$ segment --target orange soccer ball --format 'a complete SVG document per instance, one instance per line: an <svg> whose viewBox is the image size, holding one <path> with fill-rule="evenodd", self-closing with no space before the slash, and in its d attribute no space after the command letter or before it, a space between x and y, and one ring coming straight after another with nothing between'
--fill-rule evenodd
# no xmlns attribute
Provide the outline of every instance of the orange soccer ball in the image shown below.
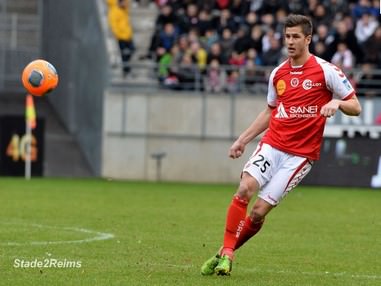
<svg viewBox="0 0 381 286"><path fill-rule="evenodd" d="M54 66L50 63L42 59L38 59L31 62L25 67L22 73L22 81L23 85L28 92L29 93L36 96L42 96L56 88L58 84L58 75L56 70Z"/></svg>

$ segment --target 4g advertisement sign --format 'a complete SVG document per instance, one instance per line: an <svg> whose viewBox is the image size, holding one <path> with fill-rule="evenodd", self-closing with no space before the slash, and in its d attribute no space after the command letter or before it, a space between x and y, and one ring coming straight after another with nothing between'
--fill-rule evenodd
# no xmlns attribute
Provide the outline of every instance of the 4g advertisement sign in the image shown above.
<svg viewBox="0 0 381 286"><path fill-rule="evenodd" d="M25 134L25 117L21 116L2 116L0 119L0 175L5 176L24 176L25 172L25 167L26 147L29 140L31 143L31 176L42 176L43 174L44 135L44 119L37 119L37 124L36 128L32 130L32 136L30 137Z"/></svg>

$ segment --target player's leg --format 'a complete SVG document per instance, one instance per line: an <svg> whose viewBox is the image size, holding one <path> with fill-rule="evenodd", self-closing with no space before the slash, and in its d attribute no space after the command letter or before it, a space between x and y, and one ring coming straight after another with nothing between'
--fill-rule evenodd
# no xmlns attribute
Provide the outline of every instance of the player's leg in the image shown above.
<svg viewBox="0 0 381 286"><path fill-rule="evenodd" d="M302 157L290 155L279 151L278 158L280 159L281 165L278 171L273 176L272 180L267 183L258 194L258 198L253 206L249 217L246 218L244 227L236 244L235 250L240 247L253 236L258 233L264 223L265 217L291 190L296 187L312 168L312 162Z"/></svg>
<svg viewBox="0 0 381 286"><path fill-rule="evenodd" d="M228 208L226 220L226 225L224 235L223 246L217 254L217 260L212 257L204 263L201 269L201 273L205 275L213 274L212 270L218 269L218 274L225 275L229 275L231 268L231 262L233 258L234 251L237 240L244 226L247 210L247 206L255 193L259 190L261 186L265 185L272 175L273 170L270 166L272 147L266 144L260 143L244 167L240 184ZM217 262L217 266L214 264Z"/></svg>
<svg viewBox="0 0 381 286"><path fill-rule="evenodd" d="M217 274L226 275L231 272L231 262L233 259L234 248L245 221L245 217L247 212L247 206L250 200L259 188L259 185L256 179L246 173L243 173L239 186L227 210L226 223L224 235L223 245L216 255L207 260L201 267L201 273L204 275L213 275L218 264L220 268Z"/></svg>
<svg viewBox="0 0 381 286"><path fill-rule="evenodd" d="M273 179L274 174L276 174L280 166L279 163L278 150L266 144L259 144L257 150L249 160L243 170L247 175L258 179L258 190L261 189L266 188L267 184ZM259 232L264 222L265 216L270 212L274 205L261 199L259 197L254 204L250 214L245 218L245 222L238 238L237 238L234 250L238 249L243 244L250 238Z"/></svg>
<svg viewBox="0 0 381 286"><path fill-rule="evenodd" d="M224 234L223 247L221 253L223 255L228 255L232 260L235 246L238 238L245 222L245 218L247 213L247 207L250 201L253 196L259 189L259 185L256 179L250 175L248 173L244 172L239 186L237 191L234 196L228 208L226 220L225 232Z"/></svg>
<svg viewBox="0 0 381 286"><path fill-rule="evenodd" d="M235 251L239 248L247 241L252 237L258 233L262 227L265 220L266 215L275 207L259 197L255 202L249 215L246 217L244 226L238 238L235 247Z"/></svg>
<svg viewBox="0 0 381 286"><path fill-rule="evenodd" d="M244 172L242 176L240 184L236 193L233 198L231 203L228 208L226 222L223 245L221 252L221 258L215 269L216 275L229 275L232 267L232 261L234 257L234 249L241 232L244 227L248 204L253 196L259 190L259 184L257 180L246 172Z"/></svg>

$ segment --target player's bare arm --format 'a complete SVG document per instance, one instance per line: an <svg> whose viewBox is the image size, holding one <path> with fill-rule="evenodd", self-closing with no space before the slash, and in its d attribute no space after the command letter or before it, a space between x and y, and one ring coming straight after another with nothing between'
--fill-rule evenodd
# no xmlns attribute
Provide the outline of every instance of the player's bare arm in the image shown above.
<svg viewBox="0 0 381 286"><path fill-rule="evenodd" d="M356 96L354 96L348 100L343 100L333 99L321 108L321 115L326 117L330 117L334 115L338 109L342 111L344 114L352 116L358 116L361 112L361 106Z"/></svg>
<svg viewBox="0 0 381 286"><path fill-rule="evenodd" d="M252 123L239 137L232 145L229 150L229 157L235 159L240 157L243 153L247 144L264 131L268 128L272 110L269 106L261 112Z"/></svg>

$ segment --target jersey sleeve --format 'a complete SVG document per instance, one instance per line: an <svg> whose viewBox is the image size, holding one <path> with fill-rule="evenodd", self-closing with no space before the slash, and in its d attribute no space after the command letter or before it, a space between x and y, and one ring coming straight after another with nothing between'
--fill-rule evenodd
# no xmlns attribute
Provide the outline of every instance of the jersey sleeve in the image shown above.
<svg viewBox="0 0 381 286"><path fill-rule="evenodd" d="M274 78L276 71L277 70L273 70L270 75L268 85L267 102L268 106L272 107L270 108L274 108L276 107L277 99L277 95L276 90L274 84Z"/></svg>
<svg viewBox="0 0 381 286"><path fill-rule="evenodd" d="M333 93L334 97L343 100L349 99L351 97L355 94L355 91L350 82L343 72L339 68L332 64L328 63L327 62L324 66L324 71L327 88Z"/></svg>

